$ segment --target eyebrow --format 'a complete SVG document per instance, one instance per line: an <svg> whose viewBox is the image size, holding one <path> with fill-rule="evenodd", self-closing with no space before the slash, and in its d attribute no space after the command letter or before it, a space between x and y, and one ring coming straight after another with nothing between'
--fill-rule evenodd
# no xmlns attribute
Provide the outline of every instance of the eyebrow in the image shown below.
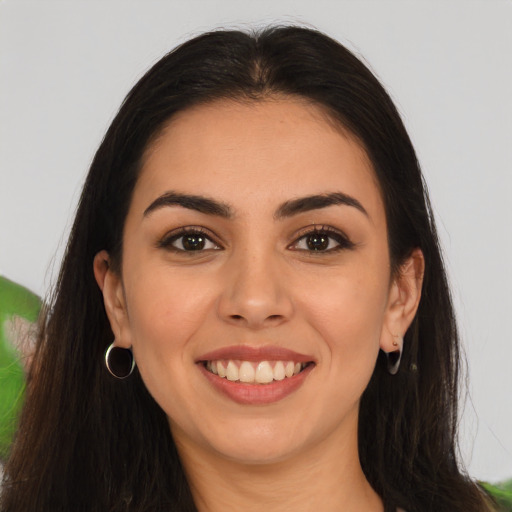
<svg viewBox="0 0 512 512"><path fill-rule="evenodd" d="M156 210L168 206L180 206L184 208L194 210L205 214L217 216L224 218L232 218L232 213L231 208L227 205L218 201L201 196L185 194L174 192L168 192L159 197L148 206L144 212L145 217Z"/></svg>
<svg viewBox="0 0 512 512"><path fill-rule="evenodd" d="M149 205L145 210L143 216L145 217L149 215L154 211L164 207L177 206L197 211L204 214L217 216L228 219L233 218L233 212L229 205L203 196L185 194L171 191L160 196ZM320 209L334 205L342 205L354 207L366 216L369 217L368 213L359 201L353 197L340 192L335 192L302 197L287 201L280 205L274 214L274 218L278 220L296 215L305 212Z"/></svg>
<svg viewBox="0 0 512 512"><path fill-rule="evenodd" d="M353 197L340 192L335 192L333 193L328 193L303 197L287 201L278 208L274 216L277 219L286 218L301 213L323 208L334 205L342 205L354 207L369 218L369 214L359 201Z"/></svg>

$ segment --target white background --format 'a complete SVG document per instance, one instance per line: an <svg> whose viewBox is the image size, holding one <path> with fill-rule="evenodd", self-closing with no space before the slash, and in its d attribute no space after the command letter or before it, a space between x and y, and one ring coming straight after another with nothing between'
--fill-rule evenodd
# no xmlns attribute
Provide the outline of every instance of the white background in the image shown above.
<svg viewBox="0 0 512 512"><path fill-rule="evenodd" d="M472 476L490 480L512 477L512 342L509 323L512 311L512 2L508 0L416 1L237 0L101 1L39 1L0 0L0 273L44 295L56 272L84 175L105 130L126 93L147 68L172 47L198 33L216 27L253 27L277 21L307 23L323 30L363 56L395 99L415 144L430 190L444 248L469 364L470 384L462 427L462 451Z"/></svg>

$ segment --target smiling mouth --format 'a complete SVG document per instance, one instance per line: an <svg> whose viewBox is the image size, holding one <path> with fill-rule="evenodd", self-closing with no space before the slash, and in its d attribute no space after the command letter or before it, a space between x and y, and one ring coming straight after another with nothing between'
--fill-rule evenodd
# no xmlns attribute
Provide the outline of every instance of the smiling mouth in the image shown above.
<svg viewBox="0 0 512 512"><path fill-rule="evenodd" d="M292 378L302 372L305 368L314 363L310 362L279 361L255 361L231 360L212 360L204 361L203 364L207 371L221 378L234 382L249 384L269 384L274 382Z"/></svg>

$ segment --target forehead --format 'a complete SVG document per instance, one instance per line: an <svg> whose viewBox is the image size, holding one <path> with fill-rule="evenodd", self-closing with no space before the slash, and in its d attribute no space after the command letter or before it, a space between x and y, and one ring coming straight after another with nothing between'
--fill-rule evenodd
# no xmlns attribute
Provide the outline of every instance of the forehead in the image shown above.
<svg viewBox="0 0 512 512"><path fill-rule="evenodd" d="M146 202L169 190L213 196L241 206L282 201L291 197L337 191L353 195L363 195L370 208L382 208L379 189L373 169L366 152L356 138L332 120L322 108L304 100L287 98L274 98L262 101L242 102L222 100L188 109L175 116L146 151L135 195L144 197Z"/></svg>

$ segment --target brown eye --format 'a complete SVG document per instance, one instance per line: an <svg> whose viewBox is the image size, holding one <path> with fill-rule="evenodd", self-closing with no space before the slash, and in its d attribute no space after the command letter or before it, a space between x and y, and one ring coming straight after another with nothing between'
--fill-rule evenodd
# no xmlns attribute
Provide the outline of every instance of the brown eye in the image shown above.
<svg viewBox="0 0 512 512"><path fill-rule="evenodd" d="M314 251L324 251L329 248L330 238L326 234L322 233L317 233L306 236L305 239L306 243L309 250Z"/></svg>
<svg viewBox="0 0 512 512"><path fill-rule="evenodd" d="M189 251L193 251L200 250L204 249L207 240L203 235L195 234L188 234L179 238L176 242L181 242L175 245L181 245L183 250Z"/></svg>
<svg viewBox="0 0 512 512"><path fill-rule="evenodd" d="M324 228L320 229L316 228L300 236L289 248L293 250L303 251L313 253L328 253L340 250L354 248L354 243L349 240L344 234L331 228Z"/></svg>
<svg viewBox="0 0 512 512"><path fill-rule="evenodd" d="M158 245L161 248L169 249L178 252L198 252L210 250L218 250L222 248L217 244L208 236L203 232L199 230L195 230L187 229L186 231L181 230L164 238Z"/></svg>

